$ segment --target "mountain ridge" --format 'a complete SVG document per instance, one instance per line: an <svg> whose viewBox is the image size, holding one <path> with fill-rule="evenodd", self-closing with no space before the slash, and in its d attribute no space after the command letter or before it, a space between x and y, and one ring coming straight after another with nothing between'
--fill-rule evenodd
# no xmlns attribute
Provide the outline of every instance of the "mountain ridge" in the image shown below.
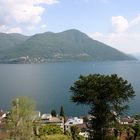
<svg viewBox="0 0 140 140"><path fill-rule="evenodd" d="M54 61L52 62L63 61L93 61L122 60L135 60L135 58L129 56L124 53L105 44L91 38L87 35L75 29L71 29L58 33L48 32L32 35L34 36L26 36L19 34L3 34L6 36L4 40L9 40L10 36L12 38L9 42L8 44L4 44L0 32L0 62L23 63L28 63L49 62ZM5 48L2 51L1 48ZM13 45L8 45L11 44Z"/></svg>

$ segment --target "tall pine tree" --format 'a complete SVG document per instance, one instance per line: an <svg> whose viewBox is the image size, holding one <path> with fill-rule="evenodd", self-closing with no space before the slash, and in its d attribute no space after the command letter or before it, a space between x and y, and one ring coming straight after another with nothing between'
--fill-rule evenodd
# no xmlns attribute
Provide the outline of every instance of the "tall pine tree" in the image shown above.
<svg viewBox="0 0 140 140"><path fill-rule="evenodd" d="M60 116L62 117L66 116L64 114L64 110L63 106L61 106L60 111Z"/></svg>

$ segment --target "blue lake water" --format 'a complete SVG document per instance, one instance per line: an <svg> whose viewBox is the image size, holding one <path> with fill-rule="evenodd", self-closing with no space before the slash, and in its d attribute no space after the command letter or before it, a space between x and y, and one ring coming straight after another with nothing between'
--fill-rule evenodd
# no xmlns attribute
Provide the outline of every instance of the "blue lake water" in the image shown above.
<svg viewBox="0 0 140 140"><path fill-rule="evenodd" d="M56 109L59 114L60 106L63 104L66 115L83 115L88 112L88 108L84 106L78 106L71 102L70 99L71 94L69 91L70 86L74 83L75 80L78 80L80 74L87 75L92 73L108 74L112 74L116 73L120 76L129 81L133 86L136 93L136 97L129 103L130 109L128 113L132 114L133 113L140 113L140 61L119 61L115 62L69 62L59 63L37 64L0 64L0 109L9 110L11 105L11 101L14 97L19 96L23 96L23 95L31 97L35 100L37 105L37 109L41 111L41 113L50 113L51 109Z"/></svg>

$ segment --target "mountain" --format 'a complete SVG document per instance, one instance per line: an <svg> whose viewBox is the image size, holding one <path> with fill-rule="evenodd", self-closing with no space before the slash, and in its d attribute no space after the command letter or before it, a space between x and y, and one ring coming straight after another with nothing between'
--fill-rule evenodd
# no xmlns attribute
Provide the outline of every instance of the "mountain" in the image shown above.
<svg viewBox="0 0 140 140"><path fill-rule="evenodd" d="M0 33L0 58L5 57L5 52L9 49L11 49L25 41L28 37L20 34L16 34L14 33L12 34Z"/></svg>
<svg viewBox="0 0 140 140"><path fill-rule="evenodd" d="M98 41L92 39L85 34L77 30L73 29L62 32L58 33L56 33L48 32L40 34L36 34L32 36L29 37L18 34L0 34L0 58L1 62L11 62L15 63L17 62L30 63L37 62L56 61L73 61L77 60L84 61L89 60L96 61L117 60L132 60L136 59L123 53L109 46Z"/></svg>
<svg viewBox="0 0 140 140"><path fill-rule="evenodd" d="M3 50L5 50L16 46L17 45L18 45L25 41L28 37L20 34L12 33L13 34L0 33L0 51Z"/></svg>

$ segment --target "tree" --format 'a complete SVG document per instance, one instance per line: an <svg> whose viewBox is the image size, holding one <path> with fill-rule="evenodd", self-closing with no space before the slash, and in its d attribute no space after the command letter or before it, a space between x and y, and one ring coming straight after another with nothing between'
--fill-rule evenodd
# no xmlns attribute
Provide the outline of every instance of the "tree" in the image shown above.
<svg viewBox="0 0 140 140"><path fill-rule="evenodd" d="M71 126L70 128L72 140L84 140L82 139L84 138L79 135L80 131L78 127L75 125Z"/></svg>
<svg viewBox="0 0 140 140"><path fill-rule="evenodd" d="M133 117L137 120L139 120L140 118L140 114L137 114L132 116Z"/></svg>
<svg viewBox="0 0 140 140"><path fill-rule="evenodd" d="M135 96L133 88L128 82L128 81L123 79L122 77L118 77L116 74L108 75L93 74L93 75L84 76L80 76L78 81L75 82L73 86L71 86L70 91L72 92L72 96L71 98L74 103L80 104L84 104L89 105L90 109L90 114L94 116L92 120L92 127L94 130L94 137L98 136L98 139L105 139L104 137L106 134L105 128L109 128L109 122L115 119L116 116L113 112L112 114L112 110L117 112L117 114L123 113L128 107L129 106L125 103Z"/></svg>
<svg viewBox="0 0 140 140"><path fill-rule="evenodd" d="M32 118L34 113L35 105L34 101L30 99L27 97L17 97L19 98L15 98L12 102L12 107L9 113L7 120L7 126L11 133L10 134L11 139L17 140L21 139L19 140L27 140L25 139L32 140L33 138L33 122Z"/></svg>
<svg viewBox="0 0 140 140"><path fill-rule="evenodd" d="M40 140L72 140L71 137L69 137L63 134L52 134L54 135L49 135L41 136L39 139ZM38 139L37 139L37 140L38 140Z"/></svg>
<svg viewBox="0 0 140 140"><path fill-rule="evenodd" d="M56 134L62 134L63 133L61 128L59 128L61 127L57 125L53 125L47 124L48 125L44 125L39 128L39 136L51 135Z"/></svg>
<svg viewBox="0 0 140 140"><path fill-rule="evenodd" d="M132 128L128 126L127 128L126 126L127 139L130 140L134 139L133 136L135 132L133 129L134 128Z"/></svg>
<svg viewBox="0 0 140 140"><path fill-rule="evenodd" d="M134 131L134 140L136 140L137 137L140 136L140 125L138 124L134 125L136 126L132 126L132 128Z"/></svg>
<svg viewBox="0 0 140 140"><path fill-rule="evenodd" d="M60 111L60 116L62 117L66 116L64 114L64 110L63 106L61 106Z"/></svg>
<svg viewBox="0 0 140 140"><path fill-rule="evenodd" d="M56 117L56 112L57 111L53 110L52 109L51 114L53 117Z"/></svg>

